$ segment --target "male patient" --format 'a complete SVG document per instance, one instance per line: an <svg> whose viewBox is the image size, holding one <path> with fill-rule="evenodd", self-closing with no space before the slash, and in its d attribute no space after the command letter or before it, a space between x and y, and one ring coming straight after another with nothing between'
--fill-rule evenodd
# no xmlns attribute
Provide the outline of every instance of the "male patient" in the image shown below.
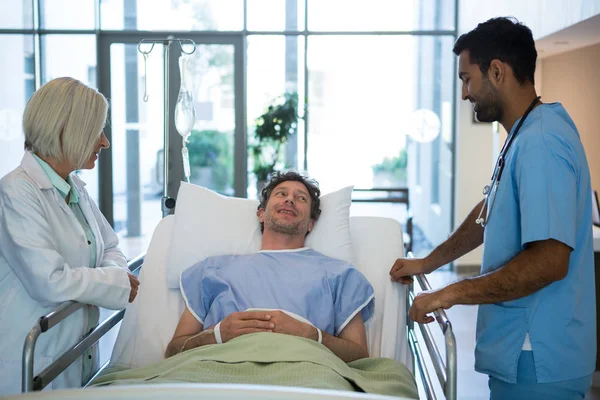
<svg viewBox="0 0 600 400"><path fill-rule="evenodd" d="M320 192L317 182L293 171L275 173L262 192L257 214L263 233L261 250L257 254L211 257L186 270L181 276L181 289L186 302L186 307L166 351L166 358L206 344L225 343L241 335L259 332L272 332L319 340L345 362L368 357L368 352L364 322L372 316L374 308L374 290L362 274L346 262L327 257L304 246L305 237L313 228L320 214ZM245 311L249 309L260 309L264 311Z"/></svg>

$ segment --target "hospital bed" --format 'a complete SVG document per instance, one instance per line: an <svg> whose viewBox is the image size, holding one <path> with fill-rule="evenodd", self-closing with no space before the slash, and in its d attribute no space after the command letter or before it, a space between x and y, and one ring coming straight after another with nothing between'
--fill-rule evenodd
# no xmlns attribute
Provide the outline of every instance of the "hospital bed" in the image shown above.
<svg viewBox="0 0 600 400"><path fill-rule="evenodd" d="M419 330L407 316L415 293L413 288L391 282L388 273L396 258L405 256L401 226L395 219L378 217L350 217L350 230L356 265L375 288L376 311L366 327L370 355L374 357L389 357L407 365L417 380L422 398L433 399L439 398L456 399L456 344L452 326L445 312L440 309L434 313L440 332L436 332L439 341L443 341L442 351L439 350L429 325L417 324ZM111 329L122 321L111 359L101 367L96 376L106 369L109 363L144 366L161 360L184 306L181 294L176 290L168 290L165 280L165 267L175 216L168 216L162 219L155 230L148 251L129 262L129 268L139 274L141 285L137 298L127 309L115 312L52 364L34 376L33 355L37 338L83 306L75 302L66 302L47 315L42 316L26 338L23 351L22 392L38 392L35 398L61 398L66 396L66 390L39 392ZM140 398L172 398L183 399L194 396L209 399L235 398L336 399L382 399L390 397L363 393L257 385L200 384L149 385L99 388L71 389L69 393L89 399ZM424 275L416 279L422 290L432 289ZM76 392L84 389L85 394Z"/></svg>

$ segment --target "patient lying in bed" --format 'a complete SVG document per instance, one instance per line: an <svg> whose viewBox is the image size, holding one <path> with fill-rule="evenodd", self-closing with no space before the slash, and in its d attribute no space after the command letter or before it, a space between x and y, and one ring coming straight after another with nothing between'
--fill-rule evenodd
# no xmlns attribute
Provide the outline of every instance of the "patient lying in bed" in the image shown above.
<svg viewBox="0 0 600 400"><path fill-rule="evenodd" d="M368 357L368 352L364 322L374 313L373 288L361 273L344 262L327 257L303 246L305 237L312 229L320 213L319 190L315 183L293 172L274 176L265 189L257 214L263 230L263 240L260 253L252 255L212 257L189 269L182 274L180 287L187 305L165 354L169 357L186 350L208 344L223 343L247 333L270 332L292 335L319 341L346 362ZM253 308L286 310L292 315L281 311L244 311ZM293 315L304 317L297 320Z"/></svg>
<svg viewBox="0 0 600 400"><path fill-rule="evenodd" d="M94 384L114 383L118 379L164 382L171 380L219 383L256 383L354 390L417 397L414 380L406 367L389 359L369 359L364 322L372 316L374 309L374 291L367 279L356 269L345 262L327 257L304 246L304 238L312 229L319 216L319 189L315 182L293 172L275 175L263 191L257 215L263 229L262 251L253 255L211 257L185 271L181 277L180 285L186 306L165 355L169 359L153 366L135 369L120 375L107 374Z"/></svg>

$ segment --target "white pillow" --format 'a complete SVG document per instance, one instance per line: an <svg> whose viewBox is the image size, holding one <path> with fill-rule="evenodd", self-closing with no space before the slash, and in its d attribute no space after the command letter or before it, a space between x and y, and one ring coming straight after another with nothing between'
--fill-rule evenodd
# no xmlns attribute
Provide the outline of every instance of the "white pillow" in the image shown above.
<svg viewBox="0 0 600 400"><path fill-rule="evenodd" d="M175 222L167 262L167 284L170 289L179 289L179 277L183 271L207 257L232 254L251 254L260 250L262 237L257 216L258 201L254 200L222 196L206 188L182 182L178 193L175 216ZM349 215L353 185L328 194L321 196L321 215L312 232L307 236L305 245L328 256L352 263L354 258L350 234Z"/></svg>

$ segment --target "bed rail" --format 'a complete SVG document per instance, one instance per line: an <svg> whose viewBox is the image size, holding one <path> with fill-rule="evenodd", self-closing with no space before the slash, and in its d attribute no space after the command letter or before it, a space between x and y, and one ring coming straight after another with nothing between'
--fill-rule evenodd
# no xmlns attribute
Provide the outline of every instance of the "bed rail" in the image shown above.
<svg viewBox="0 0 600 400"><path fill-rule="evenodd" d="M35 346L40 335L46 332L85 305L74 301L68 301L58 306L55 310L41 317L26 337L23 349L22 376L22 392L40 391L61 373L88 349L94 345L102 336L116 325L123 318L125 310L116 311L90 332L81 340L50 365L34 377L34 356ZM128 262L128 268L136 275L144 262L145 252Z"/></svg>
<svg viewBox="0 0 600 400"><path fill-rule="evenodd" d="M435 342L431 331L428 324L419 324L419 329L435 370L440 385L447 400L455 400L457 388L457 368L456 341L451 322L443 309L439 309L434 312L435 319L438 323L444 337L445 343L445 362ZM437 399L428 370L426 366L422 348L414 329L414 321L408 322L408 336L409 344L414 355L417 366L419 370L425 392L428 399ZM424 274L418 274L416 280L423 291L431 290L431 286ZM414 298L414 294L413 285L411 285L407 298L407 312L410 307ZM412 259L412 254L408 252L408 257ZM407 319L410 319L407 313Z"/></svg>

